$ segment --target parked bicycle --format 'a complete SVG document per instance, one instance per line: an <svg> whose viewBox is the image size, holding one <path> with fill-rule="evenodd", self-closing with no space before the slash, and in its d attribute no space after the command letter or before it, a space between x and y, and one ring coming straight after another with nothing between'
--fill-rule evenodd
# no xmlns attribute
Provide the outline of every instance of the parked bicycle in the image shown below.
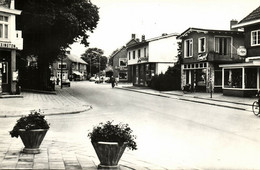
<svg viewBox="0 0 260 170"><path fill-rule="evenodd" d="M183 91L182 89L183 93L192 93L193 91L193 89L191 85L189 84L185 84L187 85L183 86Z"/></svg>
<svg viewBox="0 0 260 170"><path fill-rule="evenodd" d="M258 101L254 101L252 105L252 109L253 113L257 116L260 116L259 110L260 96L260 92L258 92L256 96L258 97Z"/></svg>

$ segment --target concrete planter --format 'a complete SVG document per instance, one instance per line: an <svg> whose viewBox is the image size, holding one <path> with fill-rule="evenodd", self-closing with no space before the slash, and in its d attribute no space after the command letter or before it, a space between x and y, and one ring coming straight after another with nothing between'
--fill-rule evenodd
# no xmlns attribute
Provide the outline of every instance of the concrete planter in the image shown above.
<svg viewBox="0 0 260 170"><path fill-rule="evenodd" d="M98 166L98 169L119 169L118 164L119 161L126 147L126 143L120 146L117 142L92 142L92 144L99 159L100 163Z"/></svg>
<svg viewBox="0 0 260 170"><path fill-rule="evenodd" d="M25 129L19 129L19 135L25 147L23 150L24 153L33 154L41 153L39 148L48 130L49 129L38 129L26 131Z"/></svg>

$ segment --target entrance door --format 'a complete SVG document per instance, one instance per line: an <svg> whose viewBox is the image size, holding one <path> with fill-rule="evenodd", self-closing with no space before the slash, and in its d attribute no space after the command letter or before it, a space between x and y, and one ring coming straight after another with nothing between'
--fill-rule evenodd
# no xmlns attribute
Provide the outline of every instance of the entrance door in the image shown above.
<svg viewBox="0 0 260 170"><path fill-rule="evenodd" d="M1 76L0 80L1 78L0 82L1 88L1 93L4 92L9 92L10 90L8 78L8 70L9 72L8 66L8 62L0 62L0 78Z"/></svg>

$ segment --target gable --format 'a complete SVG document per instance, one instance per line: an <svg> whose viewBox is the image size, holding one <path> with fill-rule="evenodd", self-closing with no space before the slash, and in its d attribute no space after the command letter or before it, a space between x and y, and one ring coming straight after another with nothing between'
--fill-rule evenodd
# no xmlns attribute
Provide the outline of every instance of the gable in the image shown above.
<svg viewBox="0 0 260 170"><path fill-rule="evenodd" d="M260 19L260 6L257 8L248 15L243 19L239 22L239 24L251 21Z"/></svg>

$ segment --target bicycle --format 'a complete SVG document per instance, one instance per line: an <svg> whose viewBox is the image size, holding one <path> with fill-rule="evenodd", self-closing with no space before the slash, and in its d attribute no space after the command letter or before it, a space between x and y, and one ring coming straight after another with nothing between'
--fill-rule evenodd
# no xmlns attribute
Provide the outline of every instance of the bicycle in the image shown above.
<svg viewBox="0 0 260 170"><path fill-rule="evenodd" d="M252 109L253 113L257 116L260 116L259 110L260 96L260 91L258 92L257 92L256 96L258 97L258 101L254 101L252 105Z"/></svg>
<svg viewBox="0 0 260 170"><path fill-rule="evenodd" d="M257 116L259 116L259 105L258 101L254 101L252 105L252 109L253 113Z"/></svg>

